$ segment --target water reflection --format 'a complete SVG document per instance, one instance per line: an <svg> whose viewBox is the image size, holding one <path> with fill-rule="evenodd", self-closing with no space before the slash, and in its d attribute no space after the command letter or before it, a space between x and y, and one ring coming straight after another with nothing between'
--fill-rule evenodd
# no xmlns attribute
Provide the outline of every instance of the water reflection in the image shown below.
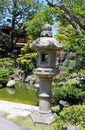
<svg viewBox="0 0 85 130"><path fill-rule="evenodd" d="M15 89L13 88L6 88L7 92L11 95L15 94Z"/></svg>

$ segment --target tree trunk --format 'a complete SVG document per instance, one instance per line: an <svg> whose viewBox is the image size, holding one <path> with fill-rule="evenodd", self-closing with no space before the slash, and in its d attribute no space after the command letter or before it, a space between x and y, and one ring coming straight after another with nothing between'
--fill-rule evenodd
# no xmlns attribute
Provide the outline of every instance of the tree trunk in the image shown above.
<svg viewBox="0 0 85 130"><path fill-rule="evenodd" d="M14 43L14 33L15 25L16 17L16 13L17 1L15 0L13 0L13 10L14 8L13 13L12 22L10 34L10 40L9 47L9 51L12 52L15 44Z"/></svg>

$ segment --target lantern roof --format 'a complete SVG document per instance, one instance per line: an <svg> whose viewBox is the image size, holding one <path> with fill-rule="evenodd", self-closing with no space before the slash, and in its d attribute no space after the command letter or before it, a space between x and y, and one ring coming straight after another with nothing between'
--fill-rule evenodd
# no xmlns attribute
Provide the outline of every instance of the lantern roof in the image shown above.
<svg viewBox="0 0 85 130"><path fill-rule="evenodd" d="M41 37L36 39L30 46L32 49L37 50L56 50L54 51L59 50L63 48L63 46L64 45L60 44L59 43L56 39L52 37L52 30L51 32L52 29L50 25L48 24L46 24L42 26L42 29L40 37L41 35Z"/></svg>

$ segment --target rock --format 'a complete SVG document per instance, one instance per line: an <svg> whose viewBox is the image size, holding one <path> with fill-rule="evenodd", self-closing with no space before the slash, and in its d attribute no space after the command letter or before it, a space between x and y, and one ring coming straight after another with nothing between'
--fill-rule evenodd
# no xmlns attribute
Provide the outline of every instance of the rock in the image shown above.
<svg viewBox="0 0 85 130"><path fill-rule="evenodd" d="M67 130L79 130L78 126L74 125L71 125L67 127Z"/></svg>
<svg viewBox="0 0 85 130"><path fill-rule="evenodd" d="M64 107L68 106L68 102L64 101L65 100L60 100L59 103L61 105Z"/></svg>
<svg viewBox="0 0 85 130"><path fill-rule="evenodd" d="M34 84L35 82L35 78L31 78L30 80L30 84Z"/></svg>
<svg viewBox="0 0 85 130"><path fill-rule="evenodd" d="M77 77L77 73L72 73L71 76L71 78L73 78Z"/></svg>
<svg viewBox="0 0 85 130"><path fill-rule="evenodd" d="M60 100L59 103L60 110L59 111L60 113L63 109L63 108L68 106L69 105L68 102L64 101L65 100Z"/></svg>
<svg viewBox="0 0 85 130"><path fill-rule="evenodd" d="M32 84L31 85L35 83L36 81L36 79L31 76L27 76L25 80L25 82Z"/></svg>
<svg viewBox="0 0 85 130"><path fill-rule="evenodd" d="M76 56L76 53L72 52L70 52L67 56L66 58L69 60L73 60Z"/></svg>
<svg viewBox="0 0 85 130"><path fill-rule="evenodd" d="M13 79L18 80L20 80L19 73L16 73L12 75Z"/></svg>
<svg viewBox="0 0 85 130"><path fill-rule="evenodd" d="M5 85L8 87L14 87L16 82L14 81L16 80L11 80Z"/></svg>
<svg viewBox="0 0 85 130"><path fill-rule="evenodd" d="M35 88L39 88L40 87L39 83L36 83L34 84Z"/></svg>
<svg viewBox="0 0 85 130"><path fill-rule="evenodd" d="M60 62L63 62L65 60L67 53L65 52L61 52L60 55Z"/></svg>
<svg viewBox="0 0 85 130"><path fill-rule="evenodd" d="M28 82L26 83L31 82L29 81L33 78L31 76L27 76L25 80L25 82Z"/></svg>
<svg viewBox="0 0 85 130"><path fill-rule="evenodd" d="M65 82L61 82L56 85L62 86L65 85Z"/></svg>
<svg viewBox="0 0 85 130"><path fill-rule="evenodd" d="M80 76L82 77L78 77L79 83L80 81L80 86L85 86L85 76Z"/></svg>

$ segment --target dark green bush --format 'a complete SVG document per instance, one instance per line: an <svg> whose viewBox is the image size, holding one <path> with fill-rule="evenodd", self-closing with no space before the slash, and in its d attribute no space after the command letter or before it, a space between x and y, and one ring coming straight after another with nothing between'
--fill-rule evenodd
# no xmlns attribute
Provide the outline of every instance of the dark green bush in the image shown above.
<svg viewBox="0 0 85 130"><path fill-rule="evenodd" d="M14 61L10 58L0 58L0 67L4 68L2 67L7 68L13 67Z"/></svg>
<svg viewBox="0 0 85 130"><path fill-rule="evenodd" d="M0 83L0 88L2 88L2 85Z"/></svg>
<svg viewBox="0 0 85 130"><path fill-rule="evenodd" d="M59 117L57 114L55 117L56 121L54 125L54 130L66 130L67 126L70 125L76 125L82 130L84 130L85 128L85 106L77 105L73 105L75 106L70 106L66 108L65 107L61 113L60 111Z"/></svg>
<svg viewBox="0 0 85 130"><path fill-rule="evenodd" d="M0 83L2 86L6 85L6 84L8 81L10 77L9 76L9 71L6 69L0 68Z"/></svg>
<svg viewBox="0 0 85 130"><path fill-rule="evenodd" d="M75 61L73 60L65 60L63 63L63 69L70 72L71 70L72 72L75 67Z"/></svg>
<svg viewBox="0 0 85 130"><path fill-rule="evenodd" d="M15 69L13 68L8 68L7 70L10 76L11 75L15 73Z"/></svg>
<svg viewBox="0 0 85 130"><path fill-rule="evenodd" d="M73 103L83 102L83 101L85 98L85 91L81 90L83 89L78 88L73 85L67 85L69 84L62 86L54 86L52 90L52 96L55 101L56 99L56 103L57 102L62 99L65 100L66 100L70 103L71 103L75 104Z"/></svg>
<svg viewBox="0 0 85 130"><path fill-rule="evenodd" d="M85 87L81 86L79 81L78 78L78 70L76 70L75 65L75 61L73 60L65 60L63 63L60 71L56 76L53 83L52 92L52 98L54 102L55 103L62 99L67 101L72 104L76 104L81 103L85 100ZM82 72L84 74L83 70L81 71L79 72Z"/></svg>

